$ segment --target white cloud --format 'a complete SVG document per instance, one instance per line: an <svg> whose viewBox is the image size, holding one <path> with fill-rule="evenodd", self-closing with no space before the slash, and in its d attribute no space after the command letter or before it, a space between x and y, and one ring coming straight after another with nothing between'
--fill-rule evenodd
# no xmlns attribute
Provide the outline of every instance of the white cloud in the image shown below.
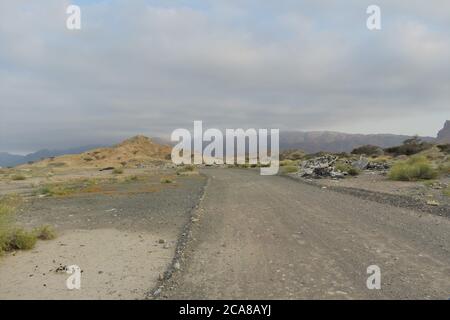
<svg viewBox="0 0 450 320"><path fill-rule="evenodd" d="M206 126L233 127L279 127L283 129L325 129L350 131L434 134L445 119L450 117L448 105L450 100L449 15L417 1L402 4L398 1L380 1L384 23L382 31L371 34L365 27L365 9L361 2L351 1L341 4L329 1L301 2L217 1L205 8L164 2L148 4L144 1L106 2L82 6L83 30L74 33L65 29L65 3L57 0L32 2L20 0L0 3L0 103L0 150L30 150L45 147L57 147L114 141L136 133L165 134L180 126L191 126L194 120L203 119ZM445 11L446 2L438 1Z"/></svg>

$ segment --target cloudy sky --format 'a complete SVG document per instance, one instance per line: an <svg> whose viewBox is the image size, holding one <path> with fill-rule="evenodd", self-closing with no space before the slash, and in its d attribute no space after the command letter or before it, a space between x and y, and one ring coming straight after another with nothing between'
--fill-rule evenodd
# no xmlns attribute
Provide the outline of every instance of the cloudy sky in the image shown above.
<svg viewBox="0 0 450 320"><path fill-rule="evenodd" d="M229 128L279 128L283 130L331 130L355 133L390 133L435 135L446 119L450 119L450 1L342 0L269 0L159 1L131 0L124 1L0 0L0 151L26 152L44 148L62 148L97 143L110 143L140 133L152 136L168 136L176 127L191 128L194 120L203 120L206 127ZM66 8L70 3L80 5L82 12L82 30L69 32L66 27ZM366 27L366 9L371 3L381 6L382 31L369 31Z"/></svg>

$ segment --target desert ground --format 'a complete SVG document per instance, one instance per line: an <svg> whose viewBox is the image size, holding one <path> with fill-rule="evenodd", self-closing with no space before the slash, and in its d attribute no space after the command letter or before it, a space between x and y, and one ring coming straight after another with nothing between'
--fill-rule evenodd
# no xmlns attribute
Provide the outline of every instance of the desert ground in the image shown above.
<svg viewBox="0 0 450 320"><path fill-rule="evenodd" d="M29 229L41 225L50 225L57 230L57 239L46 241L39 241L34 249L27 251L13 251L0 258L0 299L143 299L162 276L172 261L180 234L184 226L190 218L190 212L200 197L205 180L202 175L178 176L168 171L157 173L142 169L126 170L117 181L110 181L111 171L98 174L98 170L83 170L76 175L71 174L57 176L57 181L75 181L79 184L84 184L95 176L95 183L70 194L49 196L33 195L39 188L32 186L40 181L19 181L2 185L2 193L14 192L23 195L24 201L16 215L17 224ZM69 276L65 271L69 265L78 265L82 271L82 282L80 290L68 290L65 281ZM170 183L162 183L160 179L172 179Z"/></svg>
<svg viewBox="0 0 450 320"><path fill-rule="evenodd" d="M59 157L13 168L2 169L0 173L0 199L15 199L14 225L27 230L38 230L43 226L49 226L57 236L38 236L37 244L26 247L14 237L10 238L12 244L0 256L0 299L448 299L450 291L450 205L448 195L448 156L433 150L433 159L439 160L440 175L433 175L431 180L395 181L388 179L386 170L362 170L344 177L338 167L317 168L317 172L332 175L311 178L312 172L301 163L317 162L316 158L306 157L304 161L285 160L277 176L260 176L258 166L176 166L167 160L167 148L156 147L148 138L136 137L112 148L101 149L77 155ZM82 270L80 290L70 290L66 287L67 269L74 264ZM368 277L367 268L375 264L381 269L381 290L368 290L366 283ZM340 167L349 170L347 157L341 159ZM403 160L390 159L401 166L409 165ZM2 206L4 213L10 209L6 204ZM423 165L423 158L412 165Z"/></svg>

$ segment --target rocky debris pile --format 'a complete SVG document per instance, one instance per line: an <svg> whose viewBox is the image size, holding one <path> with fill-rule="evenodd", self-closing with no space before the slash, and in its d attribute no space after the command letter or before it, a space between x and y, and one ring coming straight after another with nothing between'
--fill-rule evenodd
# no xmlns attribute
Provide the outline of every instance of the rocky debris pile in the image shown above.
<svg viewBox="0 0 450 320"><path fill-rule="evenodd" d="M335 169L335 164L338 159L338 157L330 155L326 155L324 156L318 157L304 161L300 165L300 169L298 173L301 177L307 177L316 178L327 177L340 178L344 177L344 173L340 171Z"/></svg>
<svg viewBox="0 0 450 320"><path fill-rule="evenodd" d="M385 171L389 169L390 167L388 163L386 162L382 162L370 161L366 158L361 156L359 160L351 162L351 166L359 170L381 171Z"/></svg>
<svg viewBox="0 0 450 320"><path fill-rule="evenodd" d="M325 155L307 160L300 163L298 175L302 177L313 178L324 178L322 177L341 178L347 176L352 169L359 171L365 170L386 172L389 168L389 164L386 162L373 162L362 156L357 160L341 159L337 156L329 155ZM344 170L341 168L348 168L348 170Z"/></svg>

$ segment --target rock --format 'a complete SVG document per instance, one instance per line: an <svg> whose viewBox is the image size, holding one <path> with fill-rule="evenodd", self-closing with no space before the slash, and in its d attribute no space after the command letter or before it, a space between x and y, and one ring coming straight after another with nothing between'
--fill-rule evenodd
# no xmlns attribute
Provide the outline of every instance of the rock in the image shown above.
<svg viewBox="0 0 450 320"><path fill-rule="evenodd" d="M439 202L438 202L435 200L428 200L427 203L427 205L434 206L439 206Z"/></svg>
<svg viewBox="0 0 450 320"><path fill-rule="evenodd" d="M164 244L167 242L163 239L159 239L158 242L160 244Z"/></svg>
<svg viewBox="0 0 450 320"><path fill-rule="evenodd" d="M359 160L355 161L351 164L354 168L361 170L365 170L369 164L369 160L368 159L361 156Z"/></svg>
<svg viewBox="0 0 450 320"><path fill-rule="evenodd" d="M305 177L319 178L324 177L343 177L343 173L339 172L340 171L335 171L334 163L337 161L338 157L330 155L326 155L324 156L318 157L304 161L301 164L300 171L299 169L298 175Z"/></svg>

